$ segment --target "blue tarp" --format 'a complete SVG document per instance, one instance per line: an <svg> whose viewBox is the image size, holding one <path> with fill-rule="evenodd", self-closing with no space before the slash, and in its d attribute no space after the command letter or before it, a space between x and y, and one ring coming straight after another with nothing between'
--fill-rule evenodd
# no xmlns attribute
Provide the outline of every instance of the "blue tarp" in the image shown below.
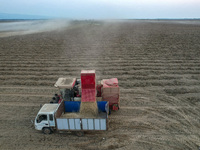
<svg viewBox="0 0 200 150"><path fill-rule="evenodd" d="M98 101L97 104L99 110L103 112L106 112L106 107L107 101Z"/></svg>
<svg viewBox="0 0 200 150"><path fill-rule="evenodd" d="M79 112L80 108L80 106L81 102L79 101L64 101L65 108L65 112ZM97 104L99 111L106 112L106 107L107 101L98 101Z"/></svg>
<svg viewBox="0 0 200 150"><path fill-rule="evenodd" d="M79 112L80 108L80 103L82 102L76 101L64 101L65 108L65 112Z"/></svg>

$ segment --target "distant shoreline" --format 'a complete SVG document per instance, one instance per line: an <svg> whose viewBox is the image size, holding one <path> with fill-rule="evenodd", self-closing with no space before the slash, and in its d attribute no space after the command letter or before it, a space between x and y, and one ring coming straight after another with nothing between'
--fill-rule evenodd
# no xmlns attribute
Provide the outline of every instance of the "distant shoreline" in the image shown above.
<svg viewBox="0 0 200 150"><path fill-rule="evenodd" d="M48 19L0 19L0 22L15 22L28 21L33 21L46 20L50 20Z"/></svg>
<svg viewBox="0 0 200 150"><path fill-rule="evenodd" d="M73 21L98 21L96 20L101 21L111 20L116 21L114 20L118 21L122 21L124 20L124 21L139 20L143 21L147 20L148 22L148 20L159 21L177 21L175 20L179 21L183 21L181 20L188 21L199 21L200 19L200 18L196 18L192 19L193 18L178 19L174 19L162 18L158 19L160 18L156 19L71 19ZM28 21L32 21L47 20L56 20L56 18L54 19L0 19L0 22L15 22Z"/></svg>

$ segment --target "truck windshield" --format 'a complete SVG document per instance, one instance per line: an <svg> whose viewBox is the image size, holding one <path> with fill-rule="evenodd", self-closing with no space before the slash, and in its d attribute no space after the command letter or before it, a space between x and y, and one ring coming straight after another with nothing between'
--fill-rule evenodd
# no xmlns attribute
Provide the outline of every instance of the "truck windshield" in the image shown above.
<svg viewBox="0 0 200 150"><path fill-rule="evenodd" d="M39 115L37 119L37 123L39 123L44 120L47 120L47 115Z"/></svg>

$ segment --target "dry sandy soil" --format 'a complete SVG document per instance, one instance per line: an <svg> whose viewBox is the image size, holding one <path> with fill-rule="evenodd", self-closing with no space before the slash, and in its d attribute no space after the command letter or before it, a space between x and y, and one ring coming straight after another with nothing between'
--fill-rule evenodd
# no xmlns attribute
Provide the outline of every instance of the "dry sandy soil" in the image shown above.
<svg viewBox="0 0 200 150"><path fill-rule="evenodd" d="M69 23L65 26L59 27L59 30L51 29L50 31L44 30L31 32L23 31L14 31L6 30L0 32L0 149L5 150L7 149L28 150L36 149L41 150L48 149L52 150L79 149L91 150L96 149L158 150L172 149L177 150L198 150L200 146L200 21L170 21L130 20L128 21L112 21L106 22L84 21L78 21ZM96 69L98 79L116 77L118 78L121 89L121 110L114 112L109 116L109 127L108 131L102 132L87 132L84 137L78 137L71 133L56 133L49 135L45 135L38 131L36 131L31 123L40 108L40 104L48 103L53 95L57 90L53 86L58 77L79 77L81 69Z"/></svg>

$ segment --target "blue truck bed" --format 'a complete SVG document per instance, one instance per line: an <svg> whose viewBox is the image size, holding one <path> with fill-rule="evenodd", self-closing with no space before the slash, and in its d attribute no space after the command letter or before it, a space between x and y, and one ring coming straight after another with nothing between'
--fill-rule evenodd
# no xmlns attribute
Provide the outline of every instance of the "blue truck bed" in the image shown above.
<svg viewBox="0 0 200 150"><path fill-rule="evenodd" d="M109 109L109 105L108 102L104 101L98 101L97 104L99 112L97 116L93 117L86 117L82 115L79 115L80 106L81 102L77 101L63 101L58 108L56 116L56 120L57 130L62 130L77 131L96 130L107 130L107 121ZM66 113L66 117L65 115Z"/></svg>

